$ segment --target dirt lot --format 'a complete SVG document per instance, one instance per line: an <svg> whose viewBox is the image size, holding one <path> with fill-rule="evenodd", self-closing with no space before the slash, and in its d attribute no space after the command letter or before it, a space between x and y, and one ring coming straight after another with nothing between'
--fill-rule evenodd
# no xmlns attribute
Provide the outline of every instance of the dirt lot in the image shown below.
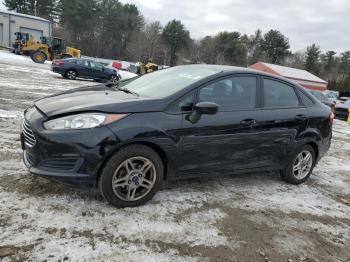
<svg viewBox="0 0 350 262"><path fill-rule="evenodd" d="M22 111L35 100L47 95L78 86L94 84L88 81L69 81L48 71L48 65L32 67L31 62L19 56L8 62L9 55L0 52L0 261L79 261L88 260L123 261L350 261L350 125L340 121L335 121L331 151L321 160L308 183L298 186L289 185L281 181L276 173L268 173L237 175L212 179L201 179L172 182L147 205L137 208L116 209L107 204L98 193L83 192L30 175L22 163L18 131L22 120Z"/></svg>

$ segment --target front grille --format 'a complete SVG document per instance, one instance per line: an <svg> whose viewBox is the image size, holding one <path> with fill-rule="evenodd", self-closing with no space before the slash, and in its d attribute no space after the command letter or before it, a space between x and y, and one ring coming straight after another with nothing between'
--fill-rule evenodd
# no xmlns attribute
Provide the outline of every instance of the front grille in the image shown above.
<svg viewBox="0 0 350 262"><path fill-rule="evenodd" d="M80 166L82 159L78 158L52 158L45 160L40 166L42 168L54 170L65 171L70 171Z"/></svg>
<svg viewBox="0 0 350 262"><path fill-rule="evenodd" d="M24 121L22 127L22 129L24 137L24 142L27 146L32 147L35 145L36 141L35 137L29 123L25 120Z"/></svg>

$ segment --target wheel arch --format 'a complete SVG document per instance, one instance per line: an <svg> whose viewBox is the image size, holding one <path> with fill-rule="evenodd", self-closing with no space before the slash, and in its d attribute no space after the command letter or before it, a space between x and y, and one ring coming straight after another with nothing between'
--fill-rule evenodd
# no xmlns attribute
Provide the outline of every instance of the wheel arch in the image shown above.
<svg viewBox="0 0 350 262"><path fill-rule="evenodd" d="M311 146L314 150L316 158L316 161L319 157L319 149L317 143L313 141L310 141L306 143L306 144Z"/></svg>
<svg viewBox="0 0 350 262"><path fill-rule="evenodd" d="M307 129L302 135L303 140L302 138L303 143L301 144L308 144L313 148L315 152L316 158L317 160L319 157L319 144L322 140L322 136L319 130L315 129Z"/></svg>
<svg viewBox="0 0 350 262"><path fill-rule="evenodd" d="M163 164L164 172L164 180L167 180L168 176L169 164L169 159L164 150L158 145L149 141L132 141L130 142L122 145L116 148L109 151L105 158L103 160L101 164L98 168L96 179L95 182L97 186L101 175L102 171L108 161L116 154L120 151L129 146L134 145L142 145L146 146L150 148L156 152L160 158Z"/></svg>

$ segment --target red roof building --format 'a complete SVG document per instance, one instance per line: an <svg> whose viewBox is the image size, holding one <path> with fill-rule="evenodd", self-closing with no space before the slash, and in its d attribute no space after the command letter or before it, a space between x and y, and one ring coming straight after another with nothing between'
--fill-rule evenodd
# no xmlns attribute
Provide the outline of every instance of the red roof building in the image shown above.
<svg viewBox="0 0 350 262"><path fill-rule="evenodd" d="M257 70L284 77L288 79L296 82L306 88L309 89L322 91L327 89L327 82L305 70L293 68L272 64L262 62L258 62L249 66L249 68Z"/></svg>

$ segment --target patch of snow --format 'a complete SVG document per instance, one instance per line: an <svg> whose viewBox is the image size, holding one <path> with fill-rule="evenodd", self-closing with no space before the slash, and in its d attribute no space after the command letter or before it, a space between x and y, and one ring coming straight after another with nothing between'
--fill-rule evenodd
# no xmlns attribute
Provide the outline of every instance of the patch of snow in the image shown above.
<svg viewBox="0 0 350 262"><path fill-rule="evenodd" d="M52 63L49 61L47 61L43 64L36 63L32 61L30 57L26 56L13 54L13 53L6 50L0 50L0 63L5 63L9 65L25 66L29 66L33 68L44 68L49 69L49 65Z"/></svg>
<svg viewBox="0 0 350 262"><path fill-rule="evenodd" d="M9 111L0 109L0 118L19 118L23 117L23 112L19 111Z"/></svg>
<svg viewBox="0 0 350 262"><path fill-rule="evenodd" d="M132 78L138 76L137 74L130 72L122 70L119 70L119 74L120 74L122 80Z"/></svg>

